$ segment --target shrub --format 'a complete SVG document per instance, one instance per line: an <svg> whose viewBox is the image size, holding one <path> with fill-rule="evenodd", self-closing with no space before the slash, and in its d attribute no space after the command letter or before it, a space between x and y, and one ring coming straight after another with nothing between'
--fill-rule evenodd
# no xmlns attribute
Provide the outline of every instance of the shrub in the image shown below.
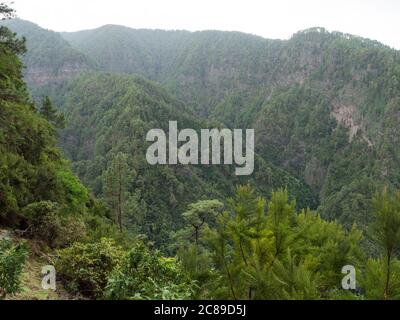
<svg viewBox="0 0 400 320"><path fill-rule="evenodd" d="M59 258L56 262L56 268L58 273L69 291L76 294L81 294L90 298L99 298L103 296L103 291L107 283L108 277L113 270L119 263L123 253L122 249L111 239L104 238L99 241L94 243L76 243L68 248L58 251Z"/></svg>
<svg viewBox="0 0 400 320"><path fill-rule="evenodd" d="M67 215L60 213L60 209L58 204L50 201L39 202L33 203L24 208L24 214L28 220L29 228L29 235L33 238L43 240L52 248L58 248L65 247L83 238L86 232L85 225L81 217L74 215Z"/></svg>
<svg viewBox="0 0 400 320"><path fill-rule="evenodd" d="M89 193L88 189L84 187L80 181L72 172L63 170L65 171L59 171L57 175L60 182L63 187L64 191L64 196L67 203L68 209L73 213L82 213L86 211L86 205L89 200Z"/></svg>
<svg viewBox="0 0 400 320"><path fill-rule="evenodd" d="M121 247L126 248L130 248L131 244L135 242L135 236L127 231L125 229L122 233L116 224L112 221L105 217L92 215L85 215L85 224L87 228L87 233L84 242L98 242L103 238L107 238L115 240Z"/></svg>
<svg viewBox="0 0 400 320"><path fill-rule="evenodd" d="M25 243L18 244L14 244L11 240L0 239L0 299L6 298L6 295L11 295L17 293L20 289L20 280L22 272L23 266L25 262L27 255L27 248Z"/></svg>
<svg viewBox="0 0 400 320"><path fill-rule="evenodd" d="M158 252L151 252L144 244L139 243L125 255L121 264L111 275L106 290L106 297L109 299L119 300L138 299L153 299L172 300L187 299L191 297L193 284L183 275L181 268L175 259L162 257Z"/></svg>

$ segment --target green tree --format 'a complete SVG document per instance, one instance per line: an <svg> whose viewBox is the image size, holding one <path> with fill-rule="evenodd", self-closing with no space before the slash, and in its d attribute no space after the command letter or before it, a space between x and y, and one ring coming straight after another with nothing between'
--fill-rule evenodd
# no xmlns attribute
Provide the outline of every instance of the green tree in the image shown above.
<svg viewBox="0 0 400 320"><path fill-rule="evenodd" d="M288 190L280 190L273 193L272 198L268 205L268 215L267 222L274 236L274 251L273 255L274 259L272 263L282 255L288 247L290 239L291 233L291 228L294 226L296 218L296 205L295 201L289 202Z"/></svg>
<svg viewBox="0 0 400 320"><path fill-rule="evenodd" d="M103 182L103 193L106 201L115 213L116 220L121 232L123 231L124 221L123 222L125 202L129 197L128 189L133 179L133 172L130 170L128 162L128 155L120 152L116 154L107 170L102 174Z"/></svg>
<svg viewBox="0 0 400 320"><path fill-rule="evenodd" d="M348 233L337 223L324 221L315 213L309 210L304 210L299 213L296 212L294 201L290 201L287 190L280 190L273 192L266 211L266 200L257 196L249 186L238 187L235 198L229 201L230 209L218 217L215 228L211 228L208 243L213 268L218 275L214 280L214 296L225 299L317 299L344 295L341 284L343 266L351 264L357 266L361 257L359 245L361 234L355 226Z"/></svg>
<svg viewBox="0 0 400 320"><path fill-rule="evenodd" d="M11 31L11 30L4 26L0 26L0 45L4 46L10 50L15 54L22 54L26 52L26 48L25 44L26 42L25 38L19 39L17 38L16 34ZM15 17L15 10L3 2L0 2L0 20L7 20L11 19Z"/></svg>
<svg viewBox="0 0 400 320"><path fill-rule="evenodd" d="M192 204L190 204L187 211L183 213L184 220L188 223L193 230L193 235L196 245L198 245L201 234L202 229L204 229L209 221L215 221L216 216L222 209L224 205L220 201L216 200L205 200Z"/></svg>
<svg viewBox="0 0 400 320"><path fill-rule="evenodd" d="M362 279L362 288L364 289L366 298L374 300L390 299L395 300L400 300L400 262L398 259L392 260L390 267L390 273L387 272L388 268L387 264L387 260L383 258L374 259L370 258L367 262L364 273L366 274ZM382 294L386 292L386 297Z"/></svg>
<svg viewBox="0 0 400 320"><path fill-rule="evenodd" d="M63 114L57 111L52 102L48 96L45 96L42 101L42 105L39 111L41 115L55 127L59 129L61 129L65 128L66 123L65 122L65 118Z"/></svg>
<svg viewBox="0 0 400 320"><path fill-rule="evenodd" d="M400 248L400 193L399 191L394 194L390 194L388 190L386 189L379 194L375 195L372 201L375 215L375 221L371 228L373 238L382 251L382 257L381 257L384 273L383 281L384 281L381 299L389 299L393 297L395 289L398 289L398 284L393 281L394 277L399 279L400 275L393 274L400 269L395 267L398 263L398 255ZM374 264L370 261L370 270Z"/></svg>
<svg viewBox="0 0 400 320"><path fill-rule="evenodd" d="M221 273L224 285L220 287L226 287L228 292L220 293L226 297L226 293L230 298L237 299L252 299L254 296L253 286L249 279L249 275L255 269L262 268L267 265L270 260L268 251L271 247L272 237L272 232L266 229L267 223L265 211L265 200L256 196L253 190L248 186L238 187L236 194L236 198L229 200L230 211L227 211L218 217L216 228L210 232L209 244L213 254L214 263Z"/></svg>
<svg viewBox="0 0 400 320"><path fill-rule="evenodd" d="M4 26L0 26L0 44L7 48L8 49L15 54L22 54L26 53L26 39L24 38L17 38L16 34L11 31L11 30Z"/></svg>

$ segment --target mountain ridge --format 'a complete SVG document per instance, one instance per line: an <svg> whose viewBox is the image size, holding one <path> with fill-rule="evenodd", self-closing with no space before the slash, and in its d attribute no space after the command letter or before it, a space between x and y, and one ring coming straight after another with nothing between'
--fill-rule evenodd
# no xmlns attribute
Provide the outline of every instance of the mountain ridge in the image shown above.
<svg viewBox="0 0 400 320"><path fill-rule="evenodd" d="M261 158L302 181L306 182L320 202L319 212L325 217L339 220L349 228L356 219L362 224L367 222L370 216L371 207L363 202L383 185L400 186L400 178L395 169L400 165L399 144L396 139L398 123L397 113L400 88L400 52L374 41L337 32L329 32L322 28L314 28L296 33L290 40L271 40L236 32L208 31L202 32L138 30L120 26L107 26L74 34L64 34L74 46L97 65L93 70L115 74L138 75L158 83L189 110L193 117L219 125L256 129L256 149ZM50 94L60 106L65 106L64 94L69 80L74 85L74 77L58 85L35 89L37 95ZM72 126L79 125L80 119L76 118ZM109 100L110 108L116 107ZM255 173L263 176L265 172Z"/></svg>

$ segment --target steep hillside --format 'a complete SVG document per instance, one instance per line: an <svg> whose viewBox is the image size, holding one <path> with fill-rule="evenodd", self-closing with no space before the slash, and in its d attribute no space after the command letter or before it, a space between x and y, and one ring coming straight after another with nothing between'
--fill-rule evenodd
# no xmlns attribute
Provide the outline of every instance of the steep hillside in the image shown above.
<svg viewBox="0 0 400 320"><path fill-rule="evenodd" d="M169 73L166 71L172 67L172 63L191 37L191 33L186 31L171 31L139 29L135 30L127 27L112 25L107 25L97 29L68 33L61 33L61 36L74 46L98 63L102 70L111 72L129 74L137 74L152 80L157 80Z"/></svg>
<svg viewBox="0 0 400 320"><path fill-rule="evenodd" d="M51 93L61 108L56 110L47 96L41 105L32 102L23 78L23 65L19 58L26 50L24 42L6 28L0 26L0 299L50 299L177 300L200 299L236 300L400 299L400 195L399 188L400 68L399 53L372 41L319 29L301 32L288 41L271 41L238 33L206 32L198 33L124 30L120 38L121 27L108 26L102 29L75 34L75 45L82 47L91 39L108 42L89 54L100 68L113 67L113 73L94 71L80 65L71 73L58 78L54 72L46 82L30 82L35 94ZM255 173L247 177L234 176L234 166L180 165L149 166L145 158L147 146L146 135L151 128L167 129L170 120L176 120L180 128L256 128ZM39 48L26 62L28 69L41 65L45 73L77 56L83 57L53 33L32 27L33 34L39 30L42 36L35 38ZM55 292L46 289L38 275L48 270L44 280L58 287ZM12 18L13 10L0 3L0 17ZM74 175L58 144L71 161L74 170L87 187ZM54 64L58 50L66 51L67 57ZM121 73L139 73L160 82L156 83L141 77ZM48 60L40 64L40 51L46 52ZM355 276L352 280L347 291L343 280ZM68 126L62 131L63 118L60 112L65 114ZM360 224L369 231L364 233L353 222ZM126 46L137 51L131 55L126 52ZM132 68L124 72L122 61ZM343 266L350 272L344 279ZM136 40L126 41L134 32Z"/></svg>
<svg viewBox="0 0 400 320"><path fill-rule="evenodd" d="M256 174L249 179L235 177L233 166L151 166L147 164L146 151L150 143L146 143L146 134L150 129L161 128L168 132L168 121L177 120L179 129L190 128L197 130L215 126L194 116L182 103L175 99L159 86L143 79L126 76L120 76L103 73L93 73L77 78L66 87L63 108L70 126L62 133L62 147L73 162L74 170L96 195L104 198L104 173L112 164L114 159L119 152L125 154L132 174L127 186L128 198L125 203L135 209L129 209L130 216L125 217L127 227L141 226L141 231L160 244L165 244L171 231L183 223L181 214L189 203L202 199L216 198L223 199L233 194L236 186L240 183L250 183L265 194L269 194L275 188L288 186L291 196L299 199L299 206L314 206L314 201L308 188L301 182L284 171L257 156L256 163ZM163 192L158 192L161 187Z"/></svg>
<svg viewBox="0 0 400 320"><path fill-rule="evenodd" d="M182 32L180 41L169 41L169 47L175 44L174 57L161 54L157 62L160 74L146 73L144 68L138 72L162 83L179 97L198 114L221 121L229 126L256 128L257 149L263 158L286 170L307 183L314 191L321 203L320 211L325 217L338 218L349 227L355 221L363 225L368 222L371 208L366 202L376 190L387 184L398 188L398 142L395 137L399 127L397 112L400 96L399 92L400 66L399 53L374 41L340 33L329 33L320 27L297 33L289 41L272 41L244 34L211 31L188 34ZM137 41L130 41L131 37L137 36L141 31L113 26L113 33L125 32L119 43L128 43L137 47ZM92 40L91 47L96 47L96 40L89 33L64 35L82 50L83 39ZM107 36L104 30L98 28L96 35L103 34L102 43L117 39ZM137 72L128 60L122 60L127 72ZM157 50L154 45L147 47L150 52L163 53L162 42ZM103 62L105 51L98 48L96 58ZM164 39L170 39L174 33L164 32ZM147 31L147 41L155 36L151 31ZM110 65L115 69L116 58ZM79 35L83 38L78 41L74 40ZM123 52L129 56L133 50ZM147 42L143 40L140 45L145 46Z"/></svg>
<svg viewBox="0 0 400 320"><path fill-rule="evenodd" d="M320 211L324 217L337 218L348 227L355 221L364 225L369 221L371 206L366 203L374 191L385 185L395 188L399 186L399 143L397 137L399 124L398 113L400 94L400 53L373 41L336 32L330 33L320 27L300 32L287 41L271 40L235 32L206 31L202 32L139 30L110 25L94 30L61 34L69 43L95 61L101 69L116 73L137 74L161 83L166 90L195 114L189 117L196 122L206 119L232 127L256 129L257 152L262 160L272 164L307 184L313 191L313 197L319 199ZM76 154L85 154L101 141L84 135L83 142L70 138L66 151L75 162L82 160ZM62 84L51 92L61 106L65 104L66 86ZM81 117L70 117L72 132L79 132ZM87 104L93 107L102 103L89 96ZM110 93L108 107L121 97ZM256 170L255 176L264 176L265 170ZM99 193L99 186L95 187L93 181L85 180ZM91 91L97 90L95 82ZM263 188L263 182L258 187Z"/></svg>
<svg viewBox="0 0 400 320"><path fill-rule="evenodd" d="M70 205L64 196L68 192L66 184L68 179L74 179L59 150L56 146L57 142L54 127L41 115L35 109L29 101L25 84L22 80L22 65L15 54L23 52L23 44L20 42L20 49L16 52L14 48L4 45L0 45L0 165L1 169L0 174L0 224L20 227L26 224L27 217L22 213L25 207L43 201L56 201L68 211ZM17 41L13 36L9 35L10 41ZM84 196L85 192L83 187L79 196Z"/></svg>
<svg viewBox="0 0 400 320"><path fill-rule="evenodd" d="M265 158L282 165L293 174L303 179L318 193L321 203L320 212L326 217L339 219L342 223L349 225L354 221L363 224L370 220L370 207L367 203L372 194L384 185L399 188L398 161L399 140L395 138L398 134L400 125L398 116L400 96L400 53L372 41L340 34L332 34L322 31L301 33L289 40L295 52L300 52L304 47L318 57L318 61L310 75L297 84L276 91L266 99L254 122L258 135L258 150Z"/></svg>
<svg viewBox="0 0 400 320"><path fill-rule="evenodd" d="M249 93L263 85L272 74L272 70L283 42L267 40L260 37L235 32L206 31L193 33L182 31L138 30L119 26L105 26L98 29L73 33L62 33L63 37L80 50L97 61L107 71L132 74L138 74L161 83L165 85L182 98L201 115L208 115L221 100L232 94Z"/></svg>
<svg viewBox="0 0 400 320"><path fill-rule="evenodd" d="M30 101L25 82L22 78L22 64L18 56L25 52L25 42L3 26L0 30L0 299L27 299L31 300L44 299L70 299L104 298L107 283L117 283L110 278L116 274L121 275L119 268L121 262L128 264L132 255L136 261L136 267L141 267L145 272L142 279L136 278L135 282L144 287L140 290L130 289L123 298L119 288L114 288L112 294L124 299L128 296L138 298L138 292L148 299L160 297L166 298L163 291L171 292L175 299L190 297L192 282L182 274L181 268L174 258L168 260L145 246L137 237L133 237L123 230L119 230L110 218L108 209L91 194L71 171L68 163L57 146L57 132L53 116L55 111L51 106L51 102L37 107ZM13 11L6 6L0 3L0 17L6 12ZM144 265L153 267L156 272L145 269ZM165 289L169 280L172 290ZM46 280L51 287L47 288L42 280ZM48 271L44 279L43 266ZM51 286L57 284L56 289Z"/></svg>
<svg viewBox="0 0 400 320"><path fill-rule="evenodd" d="M39 95L42 90L48 90L49 86L71 79L80 73L94 68L95 63L83 54L74 48L57 33L52 31L43 29L33 23L27 21L16 19L6 21L2 21L1 24L6 26L21 37L28 39L26 43L28 51L23 57L23 62L27 67L24 71L24 79L30 88L34 89L33 95Z"/></svg>

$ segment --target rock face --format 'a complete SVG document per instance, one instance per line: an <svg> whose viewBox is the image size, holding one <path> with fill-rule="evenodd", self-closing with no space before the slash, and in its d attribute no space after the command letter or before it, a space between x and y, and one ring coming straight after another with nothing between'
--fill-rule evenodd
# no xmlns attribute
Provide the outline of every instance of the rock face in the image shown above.
<svg viewBox="0 0 400 320"><path fill-rule="evenodd" d="M367 143L369 147L374 146L372 142L364 133L361 125L356 123L354 119L354 115L356 111L356 107L352 105L347 105L335 104L332 111L332 115L337 121L337 122L342 124L349 129L349 142L352 142L358 133L360 133L363 140Z"/></svg>
<svg viewBox="0 0 400 320"><path fill-rule="evenodd" d="M54 70L50 68L42 67L31 67L25 70L24 74L24 78L27 83L29 87L34 87L43 86L54 83L60 82L67 81L75 77L84 71L88 69L85 64L78 63L74 63L66 62L65 65L61 66L58 70Z"/></svg>
<svg viewBox="0 0 400 320"><path fill-rule="evenodd" d="M1 22L6 26L19 35L26 38L27 53L22 58L26 67L24 71L24 79L32 90L48 85L52 85L64 81L69 80L84 71L92 70L95 64L81 52L73 47L57 33L52 31L43 29L37 25L30 22L17 19Z"/></svg>
<svg viewBox="0 0 400 320"><path fill-rule="evenodd" d="M356 124L354 121L353 116L356 110L355 106L351 105L335 105L332 111L333 118L334 117L337 121L337 122L342 124L347 128L349 129L349 141L351 142L360 130L361 129L360 125Z"/></svg>

